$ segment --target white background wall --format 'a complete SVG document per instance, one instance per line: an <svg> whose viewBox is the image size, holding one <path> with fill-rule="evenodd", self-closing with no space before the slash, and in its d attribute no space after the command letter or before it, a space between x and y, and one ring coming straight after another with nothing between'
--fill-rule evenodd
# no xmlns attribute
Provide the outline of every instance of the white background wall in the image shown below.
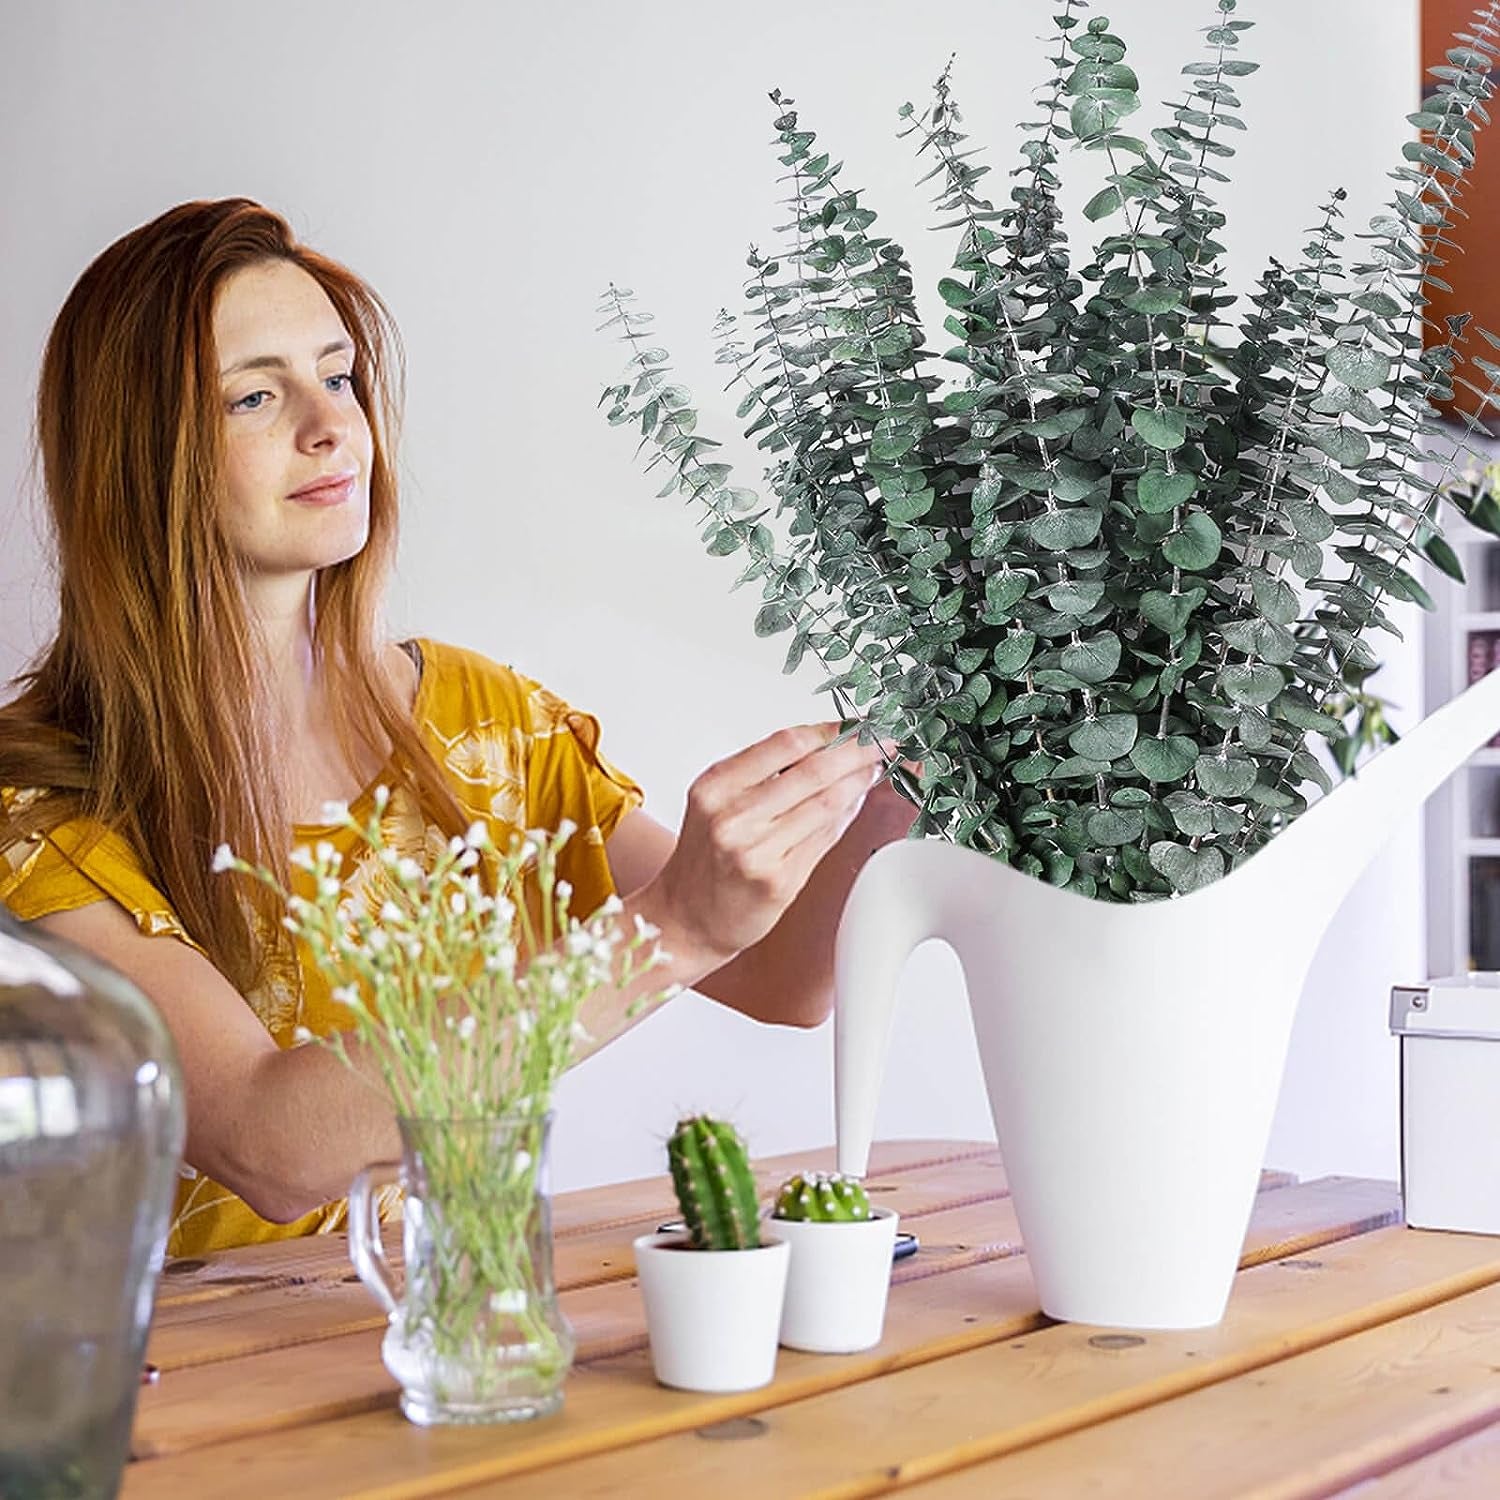
<svg viewBox="0 0 1500 1500"><path fill-rule="evenodd" d="M782 678L783 643L752 638L753 591L728 593L735 564L702 556L692 518L631 467L631 442L593 412L599 388L619 372L616 347L594 333L596 293L612 278L635 287L704 407L703 429L731 438L733 400L721 400L708 329L720 305L737 306L746 245L771 246L778 216L766 90L781 86L911 254L933 327L951 239L935 234L908 146L893 139L897 105L925 93L953 50L956 93L975 141L992 144L997 195L1042 68L1048 0L829 0L820 6L558 0L550 6L432 0L260 0L252 6L184 0L0 0L0 680L17 670L47 635L49 583L24 484L35 372L49 322L85 263L111 240L181 199L248 194L285 213L301 236L369 278L393 307L408 344L410 389L404 458L405 532L391 625L468 644L521 667L604 719L607 749L646 784L654 815L675 825L687 785L703 765L784 723L824 716L813 673ZM1356 227L1384 198L1416 88L1415 0L1247 0L1245 55L1266 65L1242 88L1251 128L1224 194L1236 286L1247 286L1270 253L1295 257L1323 193L1347 185ZM730 1111L762 1153L831 1139L830 1031L777 1033L686 996L564 1081L557 1167L561 1187L660 1170L660 1141L682 1107ZM1389 984L1421 976L1419 850L1414 822L1343 910L1320 954L1301 1013L1269 1159L1301 1172L1396 1173L1394 1068L1383 1016ZM938 948L918 955L908 973L879 1123L883 1134L988 1136L992 1133L956 962ZM1120 0L1108 9L1150 101L1169 98L1213 11L1207 0ZM1382 680L1409 720L1418 700L1415 647L1403 648ZM1074 204L1094 190L1095 157L1067 162ZM1203 975L1203 1004L1214 1004L1215 975Z"/></svg>

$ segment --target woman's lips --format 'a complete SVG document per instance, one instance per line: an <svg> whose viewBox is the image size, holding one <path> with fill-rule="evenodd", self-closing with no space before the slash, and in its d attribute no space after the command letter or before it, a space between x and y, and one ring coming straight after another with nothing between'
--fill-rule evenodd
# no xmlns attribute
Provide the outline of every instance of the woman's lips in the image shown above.
<svg viewBox="0 0 1500 1500"><path fill-rule="evenodd" d="M350 475L341 479L313 488L308 488L295 492L287 498L294 502L307 505L332 505L341 503L349 499L353 492L357 476Z"/></svg>

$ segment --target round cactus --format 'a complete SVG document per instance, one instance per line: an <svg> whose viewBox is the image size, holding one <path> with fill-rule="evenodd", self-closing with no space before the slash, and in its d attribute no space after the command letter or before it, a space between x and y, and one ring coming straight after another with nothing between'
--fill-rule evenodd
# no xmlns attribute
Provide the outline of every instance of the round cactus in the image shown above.
<svg viewBox="0 0 1500 1500"><path fill-rule="evenodd" d="M868 1220L871 1216L871 1207L866 1193L858 1180L838 1173L814 1173L793 1175L779 1190L772 1216L784 1220L818 1222L851 1222Z"/></svg>
<svg viewBox="0 0 1500 1500"><path fill-rule="evenodd" d="M756 1188L744 1143L731 1125L702 1116L681 1120L668 1143L669 1163L678 1201L694 1248L712 1250L751 1249L760 1245Z"/></svg>

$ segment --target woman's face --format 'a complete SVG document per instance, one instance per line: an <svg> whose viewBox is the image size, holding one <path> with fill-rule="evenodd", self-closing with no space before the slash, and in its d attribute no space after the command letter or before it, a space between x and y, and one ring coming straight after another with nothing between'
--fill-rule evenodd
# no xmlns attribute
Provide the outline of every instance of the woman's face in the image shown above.
<svg viewBox="0 0 1500 1500"><path fill-rule="evenodd" d="M247 573L268 577L306 574L358 554L368 537L371 448L370 426L352 388L353 344L331 301L315 279L293 263L277 260L245 267L224 280L216 296L213 321L226 440L224 527Z"/></svg>

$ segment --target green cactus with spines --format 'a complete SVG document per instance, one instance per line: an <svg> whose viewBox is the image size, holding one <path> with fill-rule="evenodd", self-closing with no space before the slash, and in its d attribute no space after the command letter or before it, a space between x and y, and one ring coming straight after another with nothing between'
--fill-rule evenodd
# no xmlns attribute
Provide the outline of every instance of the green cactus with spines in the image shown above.
<svg viewBox="0 0 1500 1500"><path fill-rule="evenodd" d="M779 1189L772 1217L784 1220L810 1222L862 1222L871 1218L871 1207L867 1194L858 1180L839 1173L812 1172L793 1176Z"/></svg>
<svg viewBox="0 0 1500 1500"><path fill-rule="evenodd" d="M755 1182L744 1143L732 1125L703 1116L682 1119L668 1142L669 1164L680 1209L688 1227L693 1248L711 1250L751 1249L760 1247L759 1214Z"/></svg>

